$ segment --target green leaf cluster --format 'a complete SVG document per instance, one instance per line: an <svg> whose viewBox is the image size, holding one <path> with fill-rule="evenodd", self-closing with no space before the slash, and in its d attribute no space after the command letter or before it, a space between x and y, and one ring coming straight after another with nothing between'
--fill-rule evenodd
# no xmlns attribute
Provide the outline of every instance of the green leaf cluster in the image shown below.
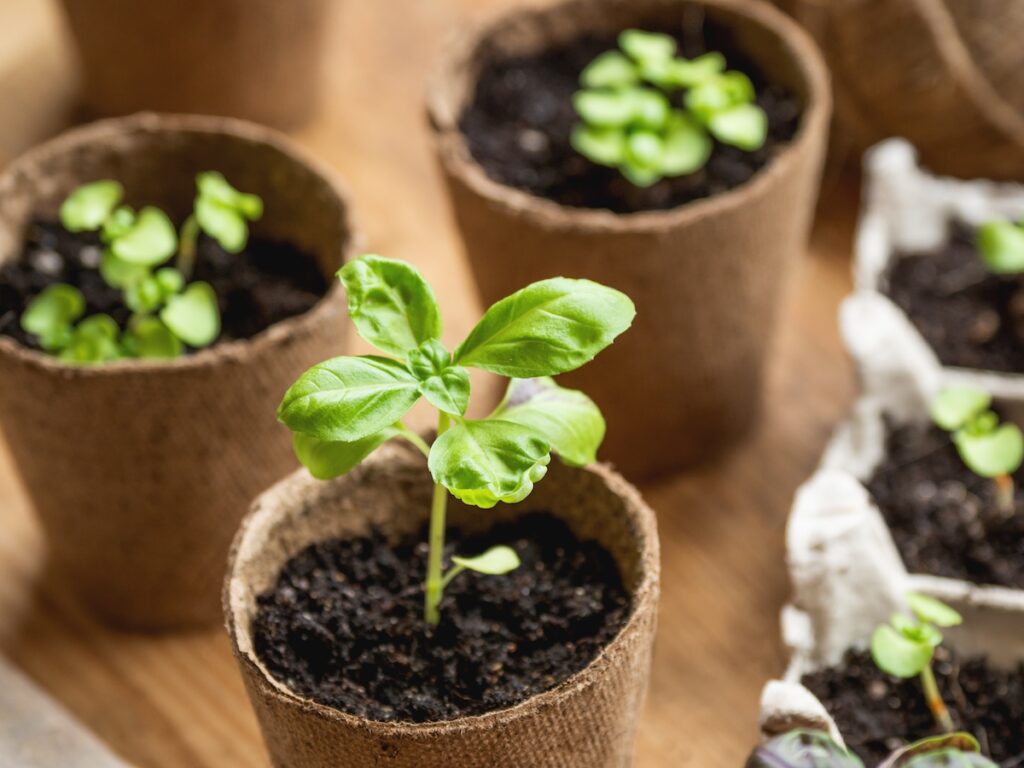
<svg viewBox="0 0 1024 768"><path fill-rule="evenodd" d="M570 136L574 148L594 163L618 169L633 185L646 187L666 177L684 176L702 168L710 157L714 140L751 152L763 146L767 136L767 114L755 103L756 92L749 78L741 72L726 69L725 59L719 52L711 52L691 60L677 56L676 40L667 35L631 29L619 35L619 49L602 53L583 70L579 79L583 88L574 95L574 107L582 121Z"/></svg>
<svg viewBox="0 0 1024 768"><path fill-rule="evenodd" d="M1019 222L1001 221L986 222L979 228L976 237L978 250L985 265L992 273L1002 275L1013 275L1024 272L1024 224Z"/></svg>
<svg viewBox="0 0 1024 768"><path fill-rule="evenodd" d="M1012 475L1021 465L1024 455L1024 436L1017 425L1010 423L1000 424L998 417L991 409L992 398L987 392L969 387L950 387L940 392L931 402L931 415L934 422L941 428L951 433L961 459L970 470L981 477L990 478Z"/></svg>
<svg viewBox="0 0 1024 768"><path fill-rule="evenodd" d="M296 454L315 476L326 479L347 472L388 439L407 435L400 421L421 396L453 422L430 447L428 464L434 480L463 502L484 508L523 500L545 473L553 448L566 463L581 464L592 462L604 434L604 422L596 405L582 393L560 387L549 377L579 367L594 357L631 324L635 312L631 301L618 291L589 281L552 278L531 285L494 304L453 353L441 344L441 315L432 289L410 264L368 254L344 266L338 274L348 296L349 313L360 336L390 356L333 357L309 369L285 392L277 417L295 433ZM470 394L469 367L513 377L503 403L488 418L476 420L464 418Z"/></svg>
<svg viewBox="0 0 1024 768"><path fill-rule="evenodd" d="M864 768L862 761L823 731L808 729L799 729L776 736L754 750L746 764L746 768ZM980 745L974 737L965 733L951 733L924 739L895 751L878 768L996 768L996 764L980 754Z"/></svg>
<svg viewBox="0 0 1024 768"><path fill-rule="evenodd" d="M182 354L186 345L198 349L213 343L220 333L221 320L217 297L210 284L200 281L188 283L184 268L190 275L198 232L205 231L230 252L238 252L246 243L248 232L247 222L262 216L262 201L254 195L238 192L217 172L198 174L195 210L183 226L180 238L168 216L158 208L147 206L137 211L121 203L125 191L117 181L102 180L86 184L73 191L60 207L61 224L70 232L98 231L104 246L98 271L107 284L122 291L124 303L133 312L123 332L108 315L92 316L75 325L86 309L84 299L79 289L63 284L50 286L33 300L21 317L22 328L38 337L43 348L72 363L99 363L124 358L173 358ZM177 253L178 266L166 266Z"/></svg>
<svg viewBox="0 0 1024 768"><path fill-rule="evenodd" d="M524 500L546 473L554 450L567 464L580 465L593 461L606 429L598 407L581 392L562 388L550 377L584 365L631 325L635 312L632 302L618 291L587 280L551 278L527 286L491 306L462 343L452 353L443 345L441 315L434 293L420 273L407 263L367 254L345 265L338 274L347 294L349 314L360 336L386 355L336 357L309 368L285 393L276 415L294 434L295 453L315 478L327 479L348 472L390 438L407 439L424 453L434 483L424 607L426 622L436 625L444 588L465 569L496 576L519 567L518 555L510 547L498 546L474 557L453 557L451 569L443 573L445 503L448 492L467 504L483 508ZM485 419L465 418L470 396L469 367L512 377L501 405ZM401 421L421 397L439 411L437 438L430 445Z"/></svg>
<svg viewBox="0 0 1024 768"><path fill-rule="evenodd" d="M902 678L911 678L919 675L930 666L936 648L941 644L943 637L939 628L955 627L962 623L962 618L955 610L933 598L915 593L910 593L905 597L912 616L901 613L893 614L889 624L879 625L871 638L871 654L878 667L887 673Z"/></svg>

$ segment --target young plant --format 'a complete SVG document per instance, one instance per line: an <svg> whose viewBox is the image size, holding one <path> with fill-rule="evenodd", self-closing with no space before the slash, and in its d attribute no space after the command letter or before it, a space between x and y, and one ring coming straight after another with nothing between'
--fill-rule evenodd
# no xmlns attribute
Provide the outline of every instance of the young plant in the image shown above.
<svg viewBox="0 0 1024 768"><path fill-rule="evenodd" d="M954 726L947 707L938 689L931 663L936 649L944 639L940 629L961 625L962 617L955 610L933 598L915 593L908 593L905 598L913 617L898 613L893 615L889 624L880 625L874 632L871 642L871 653L876 664L882 671L900 678L920 678L926 701L940 729L945 733L953 733Z"/></svg>
<svg viewBox="0 0 1024 768"><path fill-rule="evenodd" d="M993 221L982 224L977 233L977 246L982 259L989 271L998 275L1016 275L1024 272L1024 226L1021 222Z"/></svg>
<svg viewBox="0 0 1024 768"><path fill-rule="evenodd" d="M879 768L998 768L997 764L982 755L978 741L971 735L964 733L952 733L925 739L903 748L892 754Z"/></svg>
<svg viewBox="0 0 1024 768"><path fill-rule="evenodd" d="M746 768L864 768L862 761L855 755L849 752L824 731L800 729L788 732L775 737L766 743L756 748L747 760Z"/></svg>
<svg viewBox="0 0 1024 768"><path fill-rule="evenodd" d="M767 135L767 116L755 102L756 93L750 79L740 71L727 71L724 56L714 51L691 60L677 57L677 41L667 35L630 29L619 35L619 50L606 51L589 64L580 75L581 89L574 97L574 107L582 121L571 134L572 146L594 163L618 169L633 185L647 187L666 177L683 176L702 169L710 156L714 140L751 152L763 146Z"/></svg>
<svg viewBox="0 0 1024 768"><path fill-rule="evenodd" d="M434 484L430 516L427 572L424 588L424 617L429 626L438 625L444 588L465 569L492 575L506 574L520 565L514 550L499 546L475 557L456 557L446 573L443 560L448 493L465 503L485 509L523 500L546 473L552 450L568 465L592 463L606 427L597 406L580 392L559 387L550 377L583 366L631 325L635 312L632 302L623 293L590 281L554 278L531 284L491 306L465 340L451 353L441 344L441 315L431 288L413 267L405 263L368 254L344 266L338 273L347 293L349 315L361 337L389 356L337 357L308 369L285 394L276 415L294 433L295 452L314 477L326 479L348 472L386 441L396 437L409 441L425 455ZM478 421L464 417L470 396L469 368L476 368L512 378L505 399L491 415ZM437 436L431 445L403 424L402 418L422 396L438 411Z"/></svg>
<svg viewBox="0 0 1024 768"><path fill-rule="evenodd" d="M991 396L982 390L966 387L951 387L940 392L931 402L931 417L939 427L951 433L953 441L964 464L977 475L993 480L996 490L997 506L1001 514L1008 517L1015 513L1015 489L1012 475L1019 469L1024 458L1024 436L1016 424L1000 424L997 416L991 409Z"/></svg>
<svg viewBox="0 0 1024 768"><path fill-rule="evenodd" d="M145 207L138 211L120 204L124 188L116 181L101 180L78 187L63 203L59 212L62 225L70 232L98 231L104 246L98 270L107 284L122 291L124 303L133 312L123 332L108 314L96 314L76 323L85 312L85 299L77 288L64 284L52 284L33 300L20 318L23 330L36 336L44 349L69 362L100 363L127 357L150 358L173 358L183 353L185 344L197 349L211 344L220 333L220 314L216 295L210 284L200 281L187 284L194 264L196 240L201 229L230 252L239 252L247 240L247 221L258 219L263 210L260 198L235 191L218 172L199 173L195 209L183 226L180 239L167 215L156 207ZM164 266L177 254L177 267Z"/></svg>

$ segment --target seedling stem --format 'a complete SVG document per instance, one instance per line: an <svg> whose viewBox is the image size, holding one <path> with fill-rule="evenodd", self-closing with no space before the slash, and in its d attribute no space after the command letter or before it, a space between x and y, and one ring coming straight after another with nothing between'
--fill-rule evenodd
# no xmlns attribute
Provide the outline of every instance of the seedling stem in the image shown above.
<svg viewBox="0 0 1024 768"><path fill-rule="evenodd" d="M439 608L445 584L443 573L443 557L445 538L447 491L441 484L435 482L431 511L429 539L428 568L425 589L425 618L429 626L437 626L440 619ZM450 423L449 415L440 411L437 430L439 438L448 428Z"/></svg>
<svg viewBox="0 0 1024 768"><path fill-rule="evenodd" d="M937 724L944 733L952 733L955 729L947 706L942 698L930 663L921 670L920 678L927 703L934 717Z"/></svg>
<svg viewBox="0 0 1024 768"><path fill-rule="evenodd" d="M182 226L179 237L179 250L177 260L177 267L187 281L191 278L195 262L197 240L200 230L200 226L194 214L191 214L186 220Z"/></svg>
<svg viewBox="0 0 1024 768"><path fill-rule="evenodd" d="M997 502L999 510L1005 517L1012 517L1015 511L1015 485L1012 477L1008 474L1001 474L994 478L997 494Z"/></svg>

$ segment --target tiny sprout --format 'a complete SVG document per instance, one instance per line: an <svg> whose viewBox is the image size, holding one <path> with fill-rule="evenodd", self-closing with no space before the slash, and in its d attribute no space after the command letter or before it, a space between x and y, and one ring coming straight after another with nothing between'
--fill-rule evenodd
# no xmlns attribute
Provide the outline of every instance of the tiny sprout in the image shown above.
<svg viewBox="0 0 1024 768"><path fill-rule="evenodd" d="M583 88L574 97L574 107L582 121L570 136L575 149L596 164L616 168L636 186L650 186L665 177L688 175L702 168L710 156L714 139L749 152L761 148L767 137L767 116L755 102L756 94L749 77L738 71L726 71L726 61L720 53L710 52L692 60L676 57L676 41L667 35L627 29L619 37L619 51L606 51L591 62L579 76Z"/></svg>
<svg viewBox="0 0 1024 768"><path fill-rule="evenodd" d="M901 614L894 614L890 623L879 626L871 638L871 653L876 664L882 671L900 678L920 677L926 701L939 727L946 733L951 733L954 727L951 717L938 689L931 664L935 650L942 643L943 637L939 628L953 627L962 624L962 617L954 610L936 599L916 593L909 593L905 597L914 618Z"/></svg>
<svg viewBox="0 0 1024 768"><path fill-rule="evenodd" d="M965 733L952 733L925 739L898 750L879 766L879 768L998 768L997 764L980 754L980 745L974 737Z"/></svg>
<svg viewBox="0 0 1024 768"><path fill-rule="evenodd" d="M197 349L213 343L221 332L220 308L213 288L206 282L187 283L194 263L196 240L201 229L232 253L242 250L248 238L247 222L261 218L263 205L259 197L237 191L217 172L198 174L195 209L183 226L180 238L167 214L151 205L138 211L121 204L124 190L117 181L103 180L83 185L71 193L60 208L61 223L69 232L98 231L104 247L98 271L107 284L122 291L124 303L133 313L123 334L109 315L92 316L74 325L85 311L85 299L77 288L61 284L49 286L30 303L20 319L23 329L37 337L42 348L71 363L100 363L125 357L174 358L183 353L186 344ZM179 267L163 266L177 253Z"/></svg>
<svg viewBox="0 0 1024 768"><path fill-rule="evenodd" d="M386 441L401 437L425 455L434 484L429 520L427 573L424 585L424 618L429 627L438 625L444 589L464 570L499 576L520 567L515 550L500 545L474 557L455 556L446 572L443 563L448 494L482 510L523 500L546 474L553 450L570 466L592 461L604 435L604 421L596 405L582 393L561 388L549 377L578 368L592 359L631 325L636 310L623 293L591 281L554 278L532 284L491 306L465 340L450 353L441 342L441 317L434 293L418 271L406 263L368 254L345 265L338 274L348 296L348 312L360 337L390 356L336 357L309 368L286 392L276 415L294 434L294 452L315 478L328 479L350 471ZM464 418L470 395L469 367L512 378L504 402L486 419ZM402 423L403 417L421 397L438 410L437 436L432 445Z"/></svg>
<svg viewBox="0 0 1024 768"><path fill-rule="evenodd" d="M977 231L977 246L984 263L991 272L998 275L1009 274L1018 274L1024 271L1024 227L1019 223L1004 221L994 221L983 224Z"/></svg>
<svg viewBox="0 0 1024 768"><path fill-rule="evenodd" d="M823 731L802 729L788 732L775 737L766 743L756 748L747 761L746 768L864 768L863 763L856 755L852 754Z"/></svg>
<svg viewBox="0 0 1024 768"><path fill-rule="evenodd" d="M967 387L950 387L941 392L932 400L931 413L934 422L941 428L952 433L952 439L963 462L970 470L981 477L993 479L996 490L997 505L1002 515L1011 516L1014 512L1015 487L1012 476L1020 467L1024 458L1024 435L1015 424L1000 424L997 416L990 408L992 400L987 392Z"/></svg>

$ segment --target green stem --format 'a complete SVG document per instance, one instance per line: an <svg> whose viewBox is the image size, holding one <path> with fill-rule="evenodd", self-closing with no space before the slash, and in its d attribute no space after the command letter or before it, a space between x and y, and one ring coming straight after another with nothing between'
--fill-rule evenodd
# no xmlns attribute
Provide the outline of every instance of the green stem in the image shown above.
<svg viewBox="0 0 1024 768"><path fill-rule="evenodd" d="M187 282L191 277L194 267L196 255L196 245L199 233L199 224L194 214L189 216L182 226L179 238L179 249L177 259L177 267Z"/></svg>
<svg viewBox="0 0 1024 768"><path fill-rule="evenodd" d="M443 558L445 537L447 490L439 484L434 485L429 531L429 546L427 572L425 586L425 598L424 613L427 624L432 627L437 626L440 620L440 606L445 585L443 574ZM447 429L451 420L447 414L440 412L437 432L439 438Z"/></svg>
<svg viewBox="0 0 1024 768"><path fill-rule="evenodd" d="M928 706L932 713L937 724L944 733L953 733L954 725L946 705L941 696L930 664L925 666L920 675L922 685Z"/></svg>
<svg viewBox="0 0 1024 768"><path fill-rule="evenodd" d="M997 504L999 511L1004 517L1008 518L1013 516L1015 511L1015 491L1014 482L1011 476L1007 474L1003 474L995 477L994 482L996 488Z"/></svg>
<svg viewBox="0 0 1024 768"><path fill-rule="evenodd" d="M454 565L442 579L442 591L448 587L452 580L465 570L465 566L459 565Z"/></svg>
<svg viewBox="0 0 1024 768"><path fill-rule="evenodd" d="M421 451L422 454L429 459L430 449L430 445L415 432L400 422L396 425L399 430L400 436L412 444Z"/></svg>

